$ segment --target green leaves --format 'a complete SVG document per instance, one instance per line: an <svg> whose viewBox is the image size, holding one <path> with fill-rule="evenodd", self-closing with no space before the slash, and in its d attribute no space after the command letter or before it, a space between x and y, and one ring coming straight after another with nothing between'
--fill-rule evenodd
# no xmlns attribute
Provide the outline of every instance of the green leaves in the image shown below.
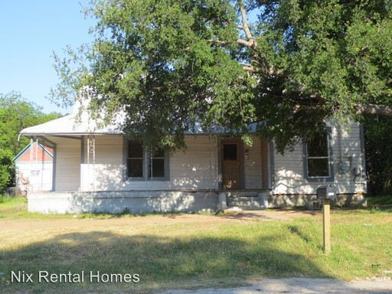
<svg viewBox="0 0 392 294"><path fill-rule="evenodd" d="M219 0L197 1L159 1L147 0L141 1L120 0L116 1L97 1L90 11L97 19L96 34L97 38L92 47L89 71L80 76L81 84L74 88L78 91L86 87L92 88L97 94L97 99L92 99L91 110L105 109L108 118L124 106L129 114L126 130L130 136L142 137L146 143L170 146L181 145L183 135L198 122L207 128L214 124L231 124L241 128L252 118L253 108L250 102L249 92L246 86L247 78L237 60L233 59L238 48L235 42L238 34L236 24L236 13L234 8L229 2ZM221 45L221 40L230 43L226 46Z"/></svg>
<svg viewBox="0 0 392 294"><path fill-rule="evenodd" d="M273 70L260 72L260 83L257 88L256 99L259 116L268 121L269 127L264 131L275 138L282 149L299 137L310 137L322 126L322 122L333 117L340 120L359 119L357 111L359 105L375 104L392 106L391 94L392 66L391 53L392 47L391 8L387 1L358 1L354 2L334 1L307 1L284 0L280 1L266 1L261 13L262 19L258 25L262 30L259 43L263 48L257 52L260 59L264 58L268 68Z"/></svg>
<svg viewBox="0 0 392 294"><path fill-rule="evenodd" d="M12 158L13 158L11 150L5 149L0 149L0 193L4 192L10 183L12 179L13 167Z"/></svg>
<svg viewBox="0 0 392 294"><path fill-rule="evenodd" d="M0 194L12 182L14 169L12 159L17 153L29 143L29 138L21 137L19 142L18 140L19 132L23 129L30 126L39 124L59 117L59 115L55 113L47 114L42 113L38 107L33 104L26 101L17 93L11 93L7 94L0 94Z"/></svg>
<svg viewBox="0 0 392 294"><path fill-rule="evenodd" d="M104 108L108 120L120 109L126 109L128 116L126 131L129 135L143 138L147 143L170 146L181 146L183 135L198 122L206 129L217 125L232 129L235 134L246 134L248 123L264 121L264 126L258 132L275 140L281 150L303 137L311 137L323 127L326 119L335 118L340 120L361 119L357 111L370 103L392 106L391 79L392 44L391 1L347 1L331 0L325 1L275 0L267 1L183 0L98 0L90 7L89 12L96 19L95 40L87 50L69 54L69 59L57 60L58 70L63 81L58 92L61 97L74 99L71 89L76 93L86 87L95 93L90 106L93 115ZM241 12L242 7L252 16L245 27Z"/></svg>

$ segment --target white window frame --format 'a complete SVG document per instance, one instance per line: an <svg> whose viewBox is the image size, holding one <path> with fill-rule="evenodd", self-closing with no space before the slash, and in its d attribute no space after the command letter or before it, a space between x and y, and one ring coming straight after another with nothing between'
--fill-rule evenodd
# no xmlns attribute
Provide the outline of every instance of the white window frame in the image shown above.
<svg viewBox="0 0 392 294"><path fill-rule="evenodd" d="M169 155L168 151L164 150L164 155L162 156L153 157L151 150L142 144L143 152L143 158L142 177L128 177L128 170L129 169L128 160L134 157L129 157L129 145L131 142L135 142L135 140L126 140L126 145L125 150L126 156L124 156L126 159L126 176L128 180L135 181L168 181L170 177L169 172ZM152 162L153 159L164 159L164 177L149 177L149 173L152 172L153 165ZM151 169L149 172L149 168Z"/></svg>
<svg viewBox="0 0 392 294"><path fill-rule="evenodd" d="M332 152L330 137L328 130L326 130L327 148L327 156L309 156L308 153L308 143L304 142L304 174L305 176L308 181L333 181L334 179L333 169ZM310 176L309 173L309 166L308 162L312 159L327 159L328 163L328 175L326 176Z"/></svg>

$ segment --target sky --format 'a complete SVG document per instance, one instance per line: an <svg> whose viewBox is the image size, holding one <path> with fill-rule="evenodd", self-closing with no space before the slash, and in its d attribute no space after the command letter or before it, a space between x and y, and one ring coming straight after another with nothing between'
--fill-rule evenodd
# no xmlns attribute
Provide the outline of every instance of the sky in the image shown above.
<svg viewBox="0 0 392 294"><path fill-rule="evenodd" d="M85 17L81 10L88 5L88 0L0 0L0 93L4 94L13 91L19 92L23 97L41 107L44 112L50 112L54 111L64 113L68 111L53 104L47 98L51 88L55 86L58 80L53 64L53 51L61 55L67 45L76 48L92 39L88 33L89 29L93 24L93 20Z"/></svg>

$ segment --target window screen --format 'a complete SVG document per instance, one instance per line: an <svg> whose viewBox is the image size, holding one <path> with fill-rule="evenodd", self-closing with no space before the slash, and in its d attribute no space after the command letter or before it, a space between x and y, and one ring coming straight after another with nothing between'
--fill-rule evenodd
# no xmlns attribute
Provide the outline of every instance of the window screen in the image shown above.
<svg viewBox="0 0 392 294"><path fill-rule="evenodd" d="M165 153L163 149L158 148L151 152L151 154L149 164L149 177L152 178L161 178L165 176Z"/></svg>
<svg viewBox="0 0 392 294"><path fill-rule="evenodd" d="M309 141L308 141L306 149L307 153L307 177L329 177L330 173L328 143L327 133L325 132L315 137Z"/></svg>
<svg viewBox="0 0 392 294"><path fill-rule="evenodd" d="M149 149L145 148L141 142L135 141L128 141L127 175L131 178L141 178L146 180L153 178L163 178L168 175L166 175L166 160L165 151L160 148L154 148L153 151L149 151Z"/></svg>
<svg viewBox="0 0 392 294"><path fill-rule="evenodd" d="M128 146L128 158L127 165L128 173L128 177L143 177L144 154L143 150L143 146L140 142L134 141L129 141Z"/></svg>

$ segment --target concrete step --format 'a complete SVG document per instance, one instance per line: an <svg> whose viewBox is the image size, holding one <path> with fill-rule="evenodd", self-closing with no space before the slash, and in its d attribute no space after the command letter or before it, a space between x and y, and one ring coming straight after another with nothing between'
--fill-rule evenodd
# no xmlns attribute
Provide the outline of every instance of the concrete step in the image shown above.
<svg viewBox="0 0 392 294"><path fill-rule="evenodd" d="M227 203L228 207L238 207L242 209L252 210L253 209L262 209L266 208L263 199L259 197L255 197L251 196L250 197L244 196L234 197L232 196L227 198Z"/></svg>

